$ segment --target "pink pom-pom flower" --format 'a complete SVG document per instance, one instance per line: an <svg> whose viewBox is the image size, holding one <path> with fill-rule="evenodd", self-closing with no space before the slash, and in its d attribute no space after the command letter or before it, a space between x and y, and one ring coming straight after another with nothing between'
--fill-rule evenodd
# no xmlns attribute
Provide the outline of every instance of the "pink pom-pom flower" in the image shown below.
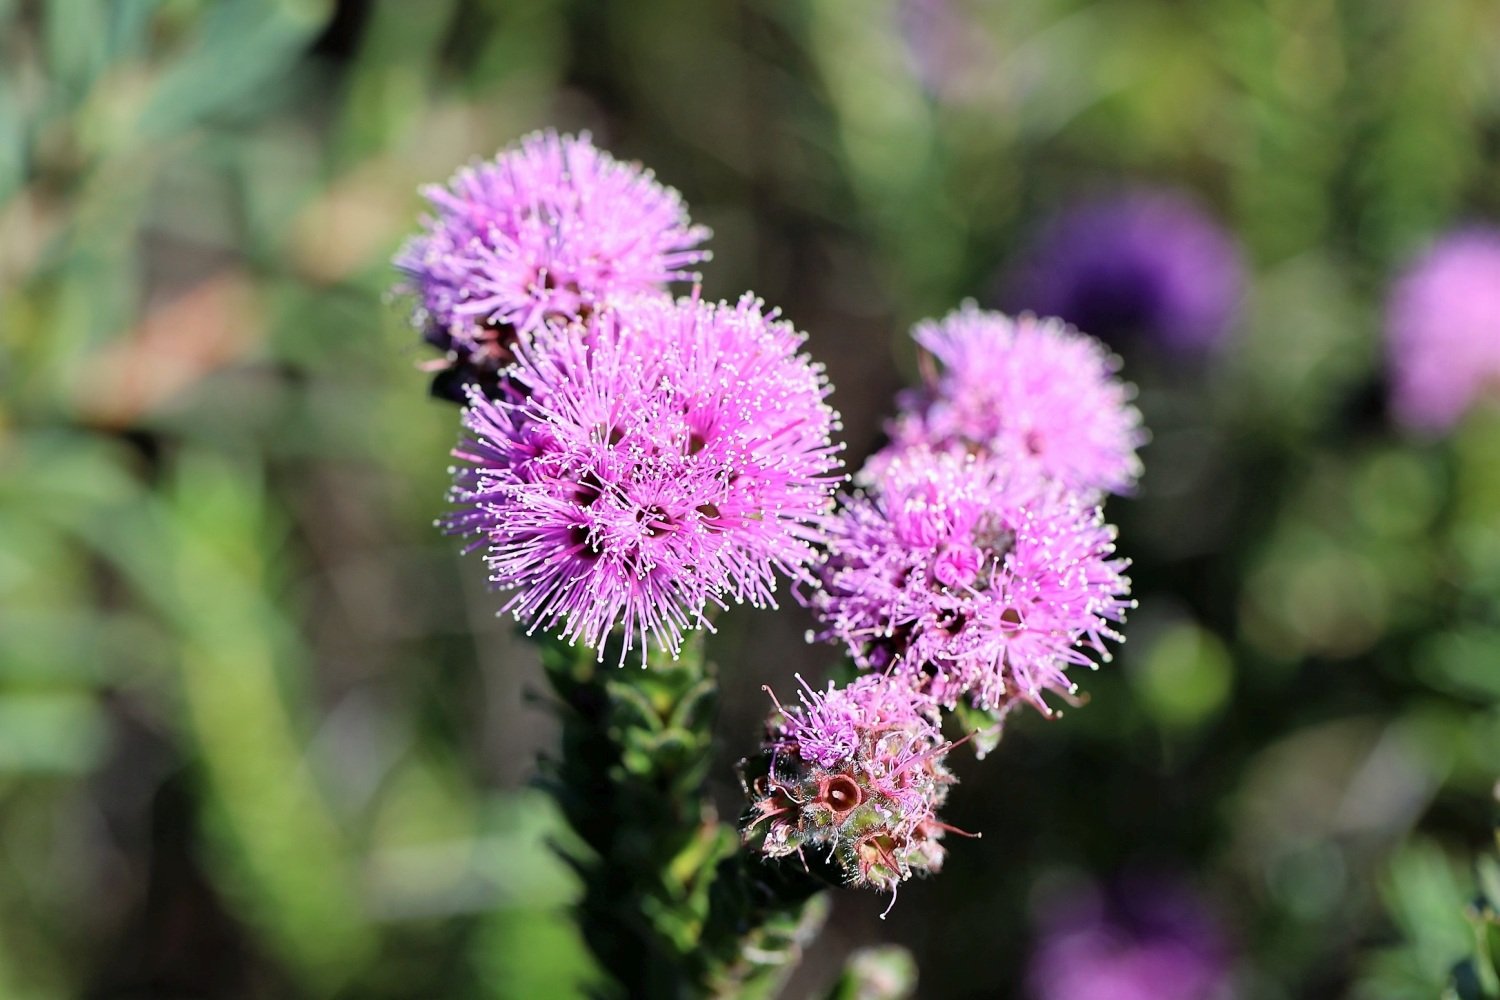
<svg viewBox="0 0 1500 1000"><path fill-rule="evenodd" d="M416 297L414 320L430 343L447 353L450 367L441 373L434 391L461 399L464 384L478 384L494 393L496 373L509 362L516 336L539 330L544 324L572 322L618 298L664 292L670 281L697 279L693 266L706 259L707 229L691 224L680 195L637 164L621 162L595 147L587 134L571 136L548 131L531 134L490 160L460 169L445 186L432 185L422 191L433 209L421 232L404 246L394 262L405 278L402 288Z"/></svg>
<svg viewBox="0 0 1500 1000"><path fill-rule="evenodd" d="M879 456L882 474L865 493L848 498L831 527L827 561L820 568L820 586L802 596L821 622L821 638L843 642L859 666L893 674L946 707L965 701L985 709L1004 709L1022 699L1047 714L1046 691L1070 696L1076 688L1066 675L1068 666L1092 666L1094 657L1109 659L1103 640L1120 638L1115 629L1129 606L1125 561L1114 556L1114 528L1104 523L1099 508L1058 484L1015 474L990 457L908 448L890 457Z"/></svg>
<svg viewBox="0 0 1500 1000"><path fill-rule="evenodd" d="M798 351L805 337L749 295L734 306L649 298L609 307L568 329L549 329L518 340L508 395L496 400L472 391L464 420L469 435L454 454L467 463L457 471L453 511L443 522L448 532L472 537L471 548L484 548L495 588L515 591L505 608L530 625L601 650L611 629L623 629L625 654L639 639L643 661L649 641L676 656L687 630L708 626L706 611L730 600L773 606L777 574L804 579L823 534L835 487L837 414L824 401L829 391L823 370Z"/></svg>
<svg viewBox="0 0 1500 1000"><path fill-rule="evenodd" d="M1020 474L1054 480L1069 488L1087 492L1122 492L1131 488L1141 472L1136 450L1145 440L1140 414L1130 402L1133 389L1115 377L1119 361L1098 342L1057 320L984 311L970 303L940 320L917 324L912 335L928 356L925 386L902 396L902 413L889 428L896 451L911 446L988 454Z"/></svg>

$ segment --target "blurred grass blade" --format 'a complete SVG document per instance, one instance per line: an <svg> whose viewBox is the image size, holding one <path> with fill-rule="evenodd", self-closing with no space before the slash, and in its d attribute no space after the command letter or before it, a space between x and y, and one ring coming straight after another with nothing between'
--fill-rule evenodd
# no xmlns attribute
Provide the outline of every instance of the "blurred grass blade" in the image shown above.
<svg viewBox="0 0 1500 1000"><path fill-rule="evenodd" d="M252 94L257 89L283 77L333 12L329 0L222 0L209 8L189 49L165 71L138 122L134 137L147 142L177 134Z"/></svg>
<svg viewBox="0 0 1500 1000"><path fill-rule="evenodd" d="M238 889L252 916L320 993L331 992L355 974L374 948L340 836L308 770L294 721L283 703L277 661L289 651L279 640L290 632L269 596L273 581L268 561L277 543L267 523L263 492L256 478L205 452L188 452L181 461L169 494L170 534L167 538L176 588L172 617L182 632L182 690L187 718L210 782L213 804L242 882ZM288 686L300 690L300 677L291 677Z"/></svg>

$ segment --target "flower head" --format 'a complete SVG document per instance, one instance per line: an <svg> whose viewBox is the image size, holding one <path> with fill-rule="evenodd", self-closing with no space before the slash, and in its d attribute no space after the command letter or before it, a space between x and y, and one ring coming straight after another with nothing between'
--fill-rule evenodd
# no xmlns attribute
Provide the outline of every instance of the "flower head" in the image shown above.
<svg viewBox="0 0 1500 1000"><path fill-rule="evenodd" d="M513 392L498 400L473 392L464 418L469 437L454 454L468 464L458 471L447 528L485 549L494 587L516 590L506 608L530 624L600 648L612 628L623 627L626 650L650 640L675 655L687 629L706 626L705 609L729 600L772 605L777 573L804 578L827 517L835 484L837 414L824 402L828 387L822 370L798 352L804 337L748 296L735 306L644 298L597 311L571 329L547 329L517 342Z"/></svg>
<svg viewBox="0 0 1500 1000"><path fill-rule="evenodd" d="M1241 256L1231 236L1190 198L1173 191L1148 189L1083 203L1060 215L1042 232L1031 254L1012 279L1012 305L1059 318L1113 344L1138 335L1174 352L1197 352L1216 347L1229 332L1241 302L1244 280Z"/></svg>
<svg viewBox="0 0 1500 1000"><path fill-rule="evenodd" d="M803 688L799 695L801 704L789 710L781 709L782 720L777 728L773 745L781 751L793 753L803 760L825 767L833 767L853 754L859 745L860 731L868 727L930 730L929 735L935 738L939 735L934 722L937 706L907 685L892 683L880 675L866 675L842 688L836 688L831 681L825 691L815 691L798 678Z"/></svg>
<svg viewBox="0 0 1500 1000"><path fill-rule="evenodd" d="M1233 995L1229 974L1230 954L1221 929L1202 902L1176 885L1136 879L1105 893L1091 888L1054 903L1042 920L1043 937L1029 967L1030 995L1036 1000L1226 1000Z"/></svg>
<svg viewBox="0 0 1500 1000"><path fill-rule="evenodd" d="M1022 700L1050 714L1044 695L1049 690L1069 697L1076 689L1064 672L1072 665L1092 665L1092 656L1109 659L1103 640L1121 638L1114 629L1129 606L1125 561L1114 557L1114 529L1103 522L1100 511L1060 485L1014 477L993 458L909 449L883 460L883 474L865 493L848 498L831 527L827 561L820 569L820 587L803 596L821 622L821 638L842 641L860 666L892 674L939 703L952 706L964 699L984 709L1005 708Z"/></svg>
<svg viewBox="0 0 1500 1000"><path fill-rule="evenodd" d="M548 323L573 321L619 297L663 292L669 282L696 277L689 269L709 255L697 247L709 236L705 228L691 225L679 193L656 182L649 170L616 160L594 146L588 135L562 136L550 131L531 134L493 159L461 169L446 185L423 189L433 209L421 232L405 245L394 262L417 301L414 318L428 341L449 355L450 368L441 374L434 390L462 398L462 385L477 384L493 394L500 370L510 361L515 339Z"/></svg>
<svg viewBox="0 0 1500 1000"><path fill-rule="evenodd" d="M778 857L812 848L826 853L849 883L893 891L915 872L938 872L945 854L939 840L950 828L935 817L954 779L943 762L949 748L936 725L936 706L908 686L879 675L867 675L844 687L815 691L803 683L800 706L781 707L769 726L761 773L748 783L752 802L746 817L745 839L766 856Z"/></svg>
<svg viewBox="0 0 1500 1000"><path fill-rule="evenodd" d="M1403 425L1417 431L1436 433L1451 428L1485 392L1500 390L1500 228L1464 229L1447 235L1414 264L1394 287L1387 313L1388 352L1394 416Z"/></svg>
<svg viewBox="0 0 1500 1000"><path fill-rule="evenodd" d="M1051 479L1075 490L1120 492L1131 487L1141 471L1136 449L1144 441L1139 412L1130 404L1131 388L1114 377L1119 362L1097 342L1056 320L1023 315L1014 319L999 313L982 311L971 303L940 321L920 323L912 335L937 363L922 389L903 396L903 412L890 429L896 451L912 446L985 453L1016 470L1014 474Z"/></svg>

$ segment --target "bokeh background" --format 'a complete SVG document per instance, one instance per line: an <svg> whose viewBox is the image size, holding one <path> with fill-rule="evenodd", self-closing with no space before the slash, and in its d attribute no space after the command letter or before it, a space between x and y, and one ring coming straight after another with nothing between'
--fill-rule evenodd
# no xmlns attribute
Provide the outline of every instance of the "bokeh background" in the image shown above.
<svg viewBox="0 0 1500 1000"><path fill-rule="evenodd" d="M644 161L714 230L705 295L757 291L796 322L835 382L854 464L877 445L893 393L917 376L907 327L969 299L1008 306L1050 220L1081 203L1140 188L1177 193L1230 235L1245 273L1228 325L1210 348L1182 353L1142 329L1115 341L1153 436L1139 493L1109 502L1141 601L1116 661L1081 679L1089 702L1056 721L1021 714L985 761L962 755L947 819L985 839L956 842L942 876L906 886L885 923L876 896L845 893L790 995L813 995L853 945L886 940L914 949L924 997L1021 997L1055 901L1091 885L1192 895L1230 955L1221 997L1431 998L1468 944L1469 857L1488 843L1500 762L1500 420L1478 411L1445 435L1413 436L1390 419L1382 333L1390 284L1430 242L1456 225L1500 221L1500 7L1491 0L630 0L0 0L0 997L567 997L591 974L565 913L573 882L547 844L566 835L531 780L552 735L533 652L496 618L482 568L435 532L458 412L426 395L425 359L388 261L423 211L417 189L539 127L589 131L619 157ZM713 645L726 687L715 795L727 815L738 809L733 761L753 748L768 703L759 686L823 675L835 652L805 645L799 609L734 610Z"/></svg>

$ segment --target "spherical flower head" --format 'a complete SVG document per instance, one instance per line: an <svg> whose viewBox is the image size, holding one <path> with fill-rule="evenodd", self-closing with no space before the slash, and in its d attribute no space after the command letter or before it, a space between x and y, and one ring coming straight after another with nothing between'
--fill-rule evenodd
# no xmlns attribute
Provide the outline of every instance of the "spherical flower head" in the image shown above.
<svg viewBox="0 0 1500 1000"><path fill-rule="evenodd" d="M1140 414L1130 402L1134 389L1115 377L1119 362L1100 343L1057 320L1024 315L1013 318L968 304L940 321L920 323L912 335L930 357L925 387L903 395L902 413L890 428L895 450L918 447L986 453L1016 469L1016 474L1051 479L1075 490L1117 492L1129 490L1141 472L1136 450L1145 440Z"/></svg>
<svg viewBox="0 0 1500 1000"><path fill-rule="evenodd" d="M620 162L595 147L587 134L568 136L549 131L531 134L490 161L464 167L444 186L430 186L423 191L433 210L420 233L403 246L394 263L405 278L401 289L415 296L414 320L430 343L449 354L450 368L441 374L434 391L452 393L471 383L492 392L518 335L532 333L548 322L571 322L619 297L665 292L669 282L697 278L690 268L709 256L697 247L709 236L704 227L691 225L682 198L639 165Z"/></svg>
<svg viewBox="0 0 1500 1000"><path fill-rule="evenodd" d="M1065 670L1109 658L1104 639L1121 640L1115 628L1131 605L1125 560L1114 557L1114 529L1104 523L1100 509L1057 483L1018 478L992 458L906 448L892 457L881 456L882 476L862 493L848 498L830 528L827 559L820 569L820 586L801 596L822 624L818 637L844 643L858 665L900 678L932 699L951 708L962 700L988 710L1005 709L1022 700L1048 715L1047 691L1069 697L1076 691Z"/></svg>
<svg viewBox="0 0 1500 1000"><path fill-rule="evenodd" d="M805 337L748 296L735 306L645 298L600 310L572 328L542 330L517 342L512 394L497 400L473 391L464 417L469 436L454 453L467 464L456 473L455 509L442 523L486 552L494 587L515 591L505 608L530 625L600 649L613 628L624 630L623 658L639 639L643 661L649 641L675 656L687 630L708 625L704 612L729 600L771 605L778 573L804 579L822 536L835 486L837 414L824 401L829 390L824 372L798 351Z"/></svg>
<svg viewBox="0 0 1500 1000"><path fill-rule="evenodd" d="M1116 344L1135 336L1173 352L1192 355L1219 347L1232 327L1243 297L1244 267L1235 240L1188 195L1170 190L1147 189L1082 203L1056 217L1041 233L1030 255L1011 279L1010 301L1015 307L1060 317L1080 329Z"/></svg>
<svg viewBox="0 0 1500 1000"><path fill-rule="evenodd" d="M1391 388L1391 406L1397 422L1418 433L1437 434L1452 428L1477 401L1500 388L1500 228L1486 227L1459 230L1444 237L1410 267L1394 288L1387 310L1387 346Z"/></svg>
<svg viewBox="0 0 1500 1000"><path fill-rule="evenodd" d="M936 705L904 683L872 673L842 688L815 691L802 682L801 704L788 708L778 704L758 766L763 769L746 783L751 800L743 831L747 843L770 858L811 849L834 864L847 883L892 891L913 874L938 872L944 859L941 837L952 829L935 816L954 780L943 760L953 745L944 740L938 727Z"/></svg>
<svg viewBox="0 0 1500 1000"><path fill-rule="evenodd" d="M1229 1000L1233 995L1229 948L1213 914L1195 897L1175 885L1137 879L1106 893L1092 889L1052 903L1042 922L1042 938L1032 958L1028 978L1032 1000Z"/></svg>

